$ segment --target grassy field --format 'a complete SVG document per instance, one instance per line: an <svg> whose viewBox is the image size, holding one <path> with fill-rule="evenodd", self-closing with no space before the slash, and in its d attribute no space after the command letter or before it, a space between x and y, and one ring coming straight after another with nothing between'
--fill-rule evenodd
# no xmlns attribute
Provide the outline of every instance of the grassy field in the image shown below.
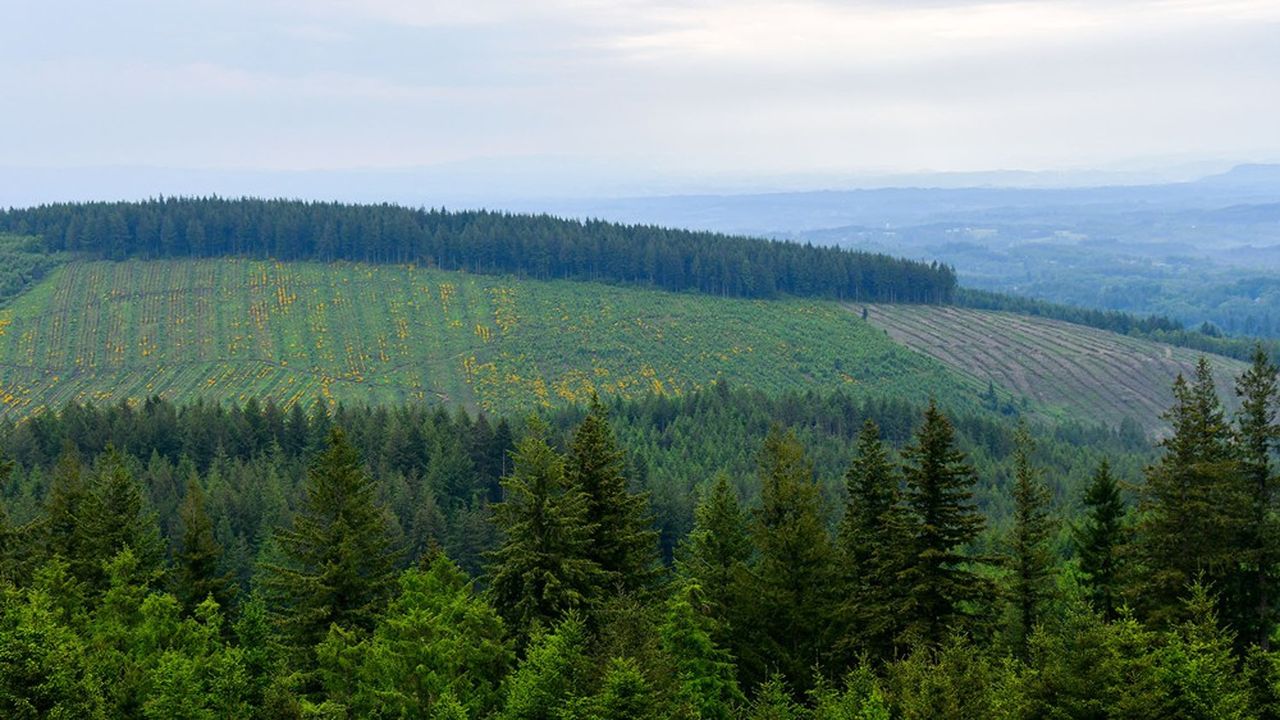
<svg viewBox="0 0 1280 720"><path fill-rule="evenodd" d="M606 395L681 394L720 378L769 390L845 387L856 393L923 398L931 392L945 402L976 405L987 383L949 370L944 364L903 347L836 304L811 301L751 301L570 282L534 282L400 266L264 262L224 259L199 261L74 262L63 266L0 311L0 412L14 418L73 400L107 403L159 395L177 400L272 398L285 405L322 398L360 402L435 401L501 411L523 410L583 399L594 390Z"/></svg>
<svg viewBox="0 0 1280 720"><path fill-rule="evenodd" d="M1197 352L1053 320L1005 313L936 306L869 305L869 322L886 330L895 339L934 358L984 384L990 382L1020 396L1064 410L1067 414L1115 425L1128 416L1150 431L1161 427L1159 416L1172 402L1171 383L1178 373L1190 374L1199 356ZM1233 378L1246 367L1242 362L1213 355L1216 381L1223 399L1231 399ZM861 313L861 305L849 309Z"/></svg>

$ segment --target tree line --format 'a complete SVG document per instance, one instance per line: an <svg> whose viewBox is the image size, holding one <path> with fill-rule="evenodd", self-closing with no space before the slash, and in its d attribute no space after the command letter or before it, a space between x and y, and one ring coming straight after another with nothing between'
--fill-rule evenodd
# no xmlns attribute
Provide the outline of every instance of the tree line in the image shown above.
<svg viewBox="0 0 1280 720"><path fill-rule="evenodd" d="M874 421L865 418L849 446L842 491L833 498L816 479L813 458L796 433L775 424L756 450L750 497L739 491L743 479L721 473L701 484L692 526L664 561L652 503L629 479L635 469L599 402L575 417L563 444L552 426L533 417L515 435L486 420L489 441L451 451L485 463L497 485L472 484L472 498L492 509L457 531L492 535L472 577L431 533L415 544L400 530L392 494L370 471L384 457L362 457L359 440L334 422L285 414L280 437L260 457L306 457L294 507L256 494L281 485L268 477L236 489L252 498L242 509L271 512L247 579L231 571L218 528L230 521L215 501L227 452L217 450L204 471L188 457L176 485L176 523L165 528L135 459L110 444L90 459L64 438L33 516L0 521L0 706L7 717L273 717L581 718L1272 717L1280 710L1280 667L1270 645L1276 628L1277 520L1275 502L1276 368L1261 351L1235 385L1242 409L1228 419L1206 362L1175 384L1169 436L1132 486L1104 460L1064 514L1035 450L1042 438L1022 424L1011 441L1011 519L985 544L989 521L975 499L983 482L947 414L930 403L898 451ZM103 429L73 415L58 420L89 434ZM280 459L259 469L279 474L289 464ZM427 495L409 505L431 514ZM141 422L120 439L149 432Z"/></svg>
<svg viewBox="0 0 1280 720"><path fill-rule="evenodd" d="M582 221L498 212L415 209L388 204L374 205L212 198L163 198L140 202L63 203L0 211L0 231L39 236L49 252L69 251L106 259L241 256L296 260L422 263L443 269L488 274L511 274L540 279L571 279L646 285L674 291L691 291L739 297L812 296L849 300L930 303L949 302L957 281L951 267L835 248L639 225L630 226L595 220Z"/></svg>

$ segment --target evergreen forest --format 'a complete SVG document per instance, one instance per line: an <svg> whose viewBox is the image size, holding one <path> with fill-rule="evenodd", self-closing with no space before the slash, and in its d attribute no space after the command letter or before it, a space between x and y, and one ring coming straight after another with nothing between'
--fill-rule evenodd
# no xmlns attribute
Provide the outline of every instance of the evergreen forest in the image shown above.
<svg viewBox="0 0 1280 720"><path fill-rule="evenodd" d="M1216 388L1208 361L1175 382L1166 435L1153 444L1140 434L949 415L934 404L865 401L816 392L770 398L722 383L681 398L614 399L525 417L496 417L424 406L384 407L174 404L161 400L104 407L76 404L1 427L3 514L0 518L0 714L12 718L978 718L1262 718L1280 714L1280 657L1274 649L1280 557L1274 454L1279 431L1276 368L1261 350L1231 388Z"/></svg>

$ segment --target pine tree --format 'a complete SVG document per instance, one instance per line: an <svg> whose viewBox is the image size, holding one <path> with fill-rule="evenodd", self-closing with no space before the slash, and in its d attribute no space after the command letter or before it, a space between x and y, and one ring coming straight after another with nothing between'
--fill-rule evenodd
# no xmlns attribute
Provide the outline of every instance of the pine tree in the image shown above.
<svg viewBox="0 0 1280 720"><path fill-rule="evenodd" d="M838 536L841 566L839 570L845 591L845 598L841 610L847 629L841 644L848 658L865 652L880 660L893 655L893 641L900 629L895 613L897 583L896 578L902 563L902 534L904 530L898 477L881 440L878 426L868 418L859 435L854 459L845 477L847 501Z"/></svg>
<svg viewBox="0 0 1280 720"><path fill-rule="evenodd" d="M512 474L502 480L506 499L494 508L494 519L503 536L502 545L492 553L489 571L489 590L492 603L516 634L524 638L538 623L546 627L571 610L588 607L594 599L600 597L604 575L591 556L590 543L594 528L586 522L586 497L566 480L562 458L548 444L545 437L546 426L534 417L526 435L516 447Z"/></svg>
<svg viewBox="0 0 1280 720"><path fill-rule="evenodd" d="M833 554L819 489L815 481L812 465L795 435L774 426L766 438L759 457L759 475L761 486L761 504L755 513L751 533L758 555L752 587L754 624L760 640L749 665L758 672L771 665L776 667L800 693L808 688L814 665L825 661L834 612L833 583L834 575Z"/></svg>
<svg viewBox="0 0 1280 720"><path fill-rule="evenodd" d="M331 430L327 449L317 457L307 473L305 498L290 527L278 529L274 537L283 556L282 562L267 565L263 584L271 599L275 619L283 633L283 640L308 667L312 648L325 637L331 624L349 629L370 630L392 589L398 552L391 546L388 513L376 500L374 484L361 468L356 452L341 429Z"/></svg>
<svg viewBox="0 0 1280 720"><path fill-rule="evenodd" d="M962 452L956 449L953 426L931 401L914 442L903 451L908 533L905 543L908 554L898 578L904 597L899 613L908 639L939 648L950 632L972 623L975 618L973 604L983 599L987 591L986 582L969 566L977 559L965 554L964 548L975 540L983 528L984 522L971 497L976 474Z"/></svg>
<svg viewBox="0 0 1280 720"><path fill-rule="evenodd" d="M1025 660L1028 656L1029 638L1042 616L1053 587L1053 560L1049 540L1051 526L1048 514L1049 493L1037 468L1033 467L1030 456L1035 446L1024 424L1020 424L1017 431L1014 458L1014 524L1007 542L1007 565L1010 572L1009 595L1015 617L1012 640L1016 655Z"/></svg>
<svg viewBox="0 0 1280 720"><path fill-rule="evenodd" d="M1083 497L1084 519L1075 530L1073 540L1094 610L1101 614L1105 621L1110 622L1117 618L1120 605L1121 583L1125 541L1124 517L1126 512L1117 481L1111 473L1109 462L1104 458L1092 477Z"/></svg>
<svg viewBox="0 0 1280 720"><path fill-rule="evenodd" d="M188 481L179 514L181 526L181 541L174 557L174 576L176 584L176 596L189 613L211 596L220 607L229 608L236 591L231 572L224 569L222 548L215 538L213 524L205 508L204 491L193 475Z"/></svg>
<svg viewBox="0 0 1280 720"><path fill-rule="evenodd" d="M592 529L588 555L607 576L607 582L623 591L641 590L653 583L658 567L657 533L654 529L647 496L628 492L625 470L624 454L618 447L603 406L594 395L589 412L575 432L566 465L566 475L571 485L586 497L586 522Z"/></svg>
<svg viewBox="0 0 1280 720"><path fill-rule="evenodd" d="M742 604L736 593L745 575L752 551L748 530L748 516L741 506L727 474L719 473L695 508L693 528L679 548L676 569L685 581L702 588L702 597L711 618L715 620L713 639L723 647L732 647L735 636L733 629L744 621L741 616Z"/></svg>
<svg viewBox="0 0 1280 720"><path fill-rule="evenodd" d="M1277 519L1275 473L1271 458L1280 437L1280 428L1276 421L1276 406L1278 398L1277 375L1280 371L1260 345L1255 348L1251 366L1237 378L1235 392L1242 401L1236 420L1236 439L1246 510L1236 559L1239 567L1234 574L1232 586L1235 590L1236 602L1230 618L1243 643L1254 643L1268 650L1276 616L1271 603L1276 587L1276 566L1280 559L1280 526Z"/></svg>
<svg viewBox="0 0 1280 720"><path fill-rule="evenodd" d="M1139 522L1136 535L1142 571L1135 594L1148 618L1158 624L1176 621L1183 613L1182 593L1198 577L1216 588L1224 588L1234 564L1234 550L1245 518L1238 467L1229 443L1230 434L1207 361L1203 357L1197 365L1195 380L1189 385L1181 375L1174 382L1174 405L1164 416L1172 426L1173 434L1162 441L1163 456L1146 471L1146 481L1139 498Z"/></svg>

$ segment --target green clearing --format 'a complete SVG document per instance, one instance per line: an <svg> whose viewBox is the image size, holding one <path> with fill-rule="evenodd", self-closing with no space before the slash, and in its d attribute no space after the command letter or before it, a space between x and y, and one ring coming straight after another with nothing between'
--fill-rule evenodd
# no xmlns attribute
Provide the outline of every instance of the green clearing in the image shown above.
<svg viewBox="0 0 1280 720"><path fill-rule="evenodd" d="M576 282L540 282L402 266L221 259L68 263L0 310L0 413L17 418L71 401L111 403L157 395L178 401L271 398L285 406L319 397L350 402L438 401L499 412L522 411L585 399L594 390L604 395L683 394L721 378L767 391L843 388L865 396L923 398L932 393L946 404L976 407L986 384L904 347L833 302L806 300L766 301L722 298Z"/></svg>

